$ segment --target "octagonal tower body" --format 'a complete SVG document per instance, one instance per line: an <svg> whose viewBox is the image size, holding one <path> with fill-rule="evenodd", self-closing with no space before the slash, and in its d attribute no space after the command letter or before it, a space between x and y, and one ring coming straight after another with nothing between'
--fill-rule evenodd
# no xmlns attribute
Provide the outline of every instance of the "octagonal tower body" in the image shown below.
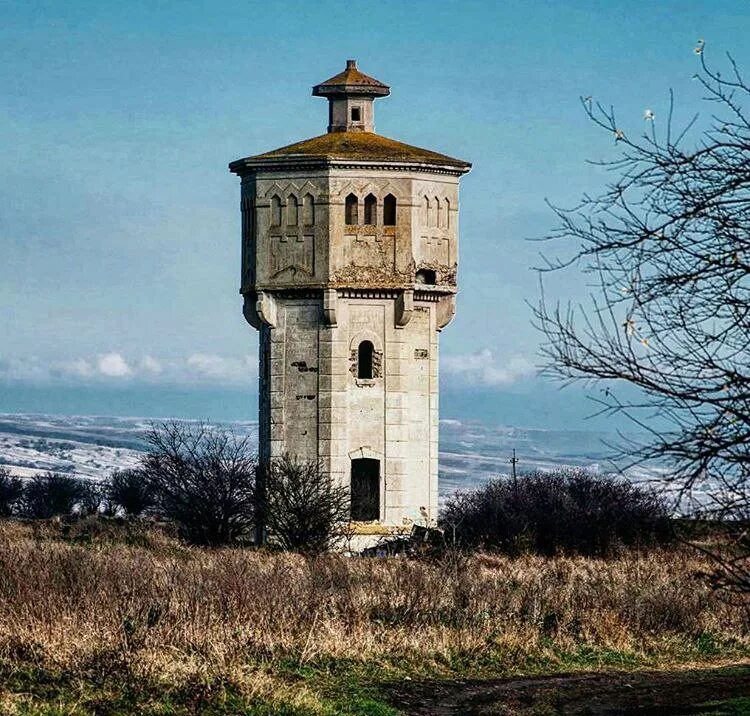
<svg viewBox="0 0 750 716"><path fill-rule="evenodd" d="M360 534L377 535L436 520L438 489L438 334L454 317L458 258L458 179L471 168L468 163L374 134L373 101L390 93L387 86L361 73L350 60L345 71L314 88L313 94L330 100L328 134L230 163L230 170L241 177L243 315L260 333L259 453L262 463L285 453L320 463L328 474L351 489L351 514Z"/></svg>

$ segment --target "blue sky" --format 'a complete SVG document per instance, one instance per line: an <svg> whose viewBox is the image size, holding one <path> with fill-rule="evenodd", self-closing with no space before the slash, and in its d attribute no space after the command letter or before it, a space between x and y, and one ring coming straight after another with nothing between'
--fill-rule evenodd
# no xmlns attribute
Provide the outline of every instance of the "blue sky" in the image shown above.
<svg viewBox="0 0 750 716"><path fill-rule="evenodd" d="M228 391L247 398L247 417L253 417L257 339L240 312L238 183L225 166L231 160L325 132L326 102L309 96L312 85L339 71L347 58L357 58L362 70L392 85L392 96L377 103L376 130L385 135L472 161L475 169L462 181L460 295L457 319L442 335L444 404L503 405L476 409L500 422L548 420L516 409L513 397L530 391L551 413L581 395L565 397L533 377L538 341L525 302L537 296L537 244L525 239L543 235L554 223L544 199L566 204L602 185L607 175L585 161L616 156L614 142L586 121L577 98L585 94L615 106L626 131L642 132L645 107L663 119L669 87L675 90L679 121L699 106L694 45L705 38L708 57L719 63L728 49L750 73L750 2L733 2L329 2L0 2L0 411L36 409L55 388L55 412L107 411L111 398L82 399L121 390L145 397L115 409L145 413L151 396L197 391L206 395L203 412ZM552 281L548 290L556 297L577 299L586 291L573 273Z"/></svg>

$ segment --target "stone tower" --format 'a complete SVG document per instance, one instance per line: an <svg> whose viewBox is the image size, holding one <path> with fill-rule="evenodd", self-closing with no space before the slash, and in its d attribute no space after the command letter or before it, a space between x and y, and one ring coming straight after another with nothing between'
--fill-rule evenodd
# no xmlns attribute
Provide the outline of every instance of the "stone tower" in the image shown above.
<svg viewBox="0 0 750 716"><path fill-rule="evenodd" d="M458 179L470 169L471 164L383 137L374 132L374 99L390 95L388 86L364 74L351 59L345 70L313 88L313 95L329 100L328 133L230 164L230 170L241 178L243 315L260 333L260 372L259 447L261 462L285 453L319 462L330 475L351 489L351 517L360 535L375 535L399 530L437 518L438 480L438 334L454 317L458 252Z"/></svg>

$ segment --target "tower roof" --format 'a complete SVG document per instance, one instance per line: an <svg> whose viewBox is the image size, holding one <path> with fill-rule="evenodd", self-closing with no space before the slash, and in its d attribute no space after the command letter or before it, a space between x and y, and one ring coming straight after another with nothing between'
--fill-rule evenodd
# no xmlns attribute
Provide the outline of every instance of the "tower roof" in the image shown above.
<svg viewBox="0 0 750 716"><path fill-rule="evenodd" d="M329 99L329 122L328 133L281 147L271 151L237 160L229 165L230 171L242 175L261 169L279 170L301 165L308 167L334 164L373 165L400 169L415 168L427 171L460 175L470 171L470 163L436 152L409 145L374 133L372 106L375 98L389 96L390 87L358 70L355 60L348 60L344 71L313 87L312 95Z"/></svg>
<svg viewBox="0 0 750 716"><path fill-rule="evenodd" d="M339 160L411 163L452 168L463 172L472 167L470 163L435 152L414 146L370 132L338 132L324 134L320 136L305 140L233 163L232 168L236 165L263 163L278 159L298 159Z"/></svg>
<svg viewBox="0 0 750 716"><path fill-rule="evenodd" d="M347 61L345 70L319 84L314 86L312 92L313 96L321 96L326 97L348 95L371 96L387 96L391 93L389 86L361 72L357 67L356 60L351 59Z"/></svg>

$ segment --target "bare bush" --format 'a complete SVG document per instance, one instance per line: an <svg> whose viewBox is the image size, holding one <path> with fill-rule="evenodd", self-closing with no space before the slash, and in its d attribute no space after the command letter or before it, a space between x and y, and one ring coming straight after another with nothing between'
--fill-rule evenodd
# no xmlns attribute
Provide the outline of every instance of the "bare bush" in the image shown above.
<svg viewBox="0 0 750 716"><path fill-rule="evenodd" d="M256 508L272 541L288 550L317 553L329 550L344 537L344 526L348 524L350 503L348 490L332 481L321 469L319 464L285 456L272 461L259 478L256 490Z"/></svg>
<svg viewBox="0 0 750 716"><path fill-rule="evenodd" d="M94 515L98 514L102 505L105 495L103 487L100 483L90 480L79 480L79 495L76 502L77 510L80 515Z"/></svg>
<svg viewBox="0 0 750 716"><path fill-rule="evenodd" d="M143 471L136 469L125 469L123 470L114 470L107 479L104 488L107 499L116 508L120 509L129 517L139 517L155 505L154 486Z"/></svg>
<svg viewBox="0 0 750 716"><path fill-rule="evenodd" d="M0 467L0 517L8 517L14 514L18 508L23 494L23 483L21 479L13 476L7 468Z"/></svg>
<svg viewBox="0 0 750 716"><path fill-rule="evenodd" d="M596 476L583 470L570 469L547 473L539 471L523 475L516 479L497 479L476 490L458 494L448 501L440 517L449 540L455 539L457 545L516 554L526 550L545 555L560 553L605 556L613 554L623 547L662 545L673 538L668 512L662 501L650 490L616 478Z"/></svg>
<svg viewBox="0 0 750 716"><path fill-rule="evenodd" d="M227 430L209 425L169 422L153 426L145 438L151 449L143 458L140 470L152 490L157 508L163 515L176 523L183 538L196 544L207 545L233 544L248 537L254 523L253 493L255 480L256 461L247 438L239 438Z"/></svg>
<svg viewBox="0 0 750 716"><path fill-rule="evenodd" d="M43 519L71 514L84 496L85 491L81 481L74 477L59 473L48 472L36 475L26 482L21 503L21 511L24 516L39 519Z"/></svg>

